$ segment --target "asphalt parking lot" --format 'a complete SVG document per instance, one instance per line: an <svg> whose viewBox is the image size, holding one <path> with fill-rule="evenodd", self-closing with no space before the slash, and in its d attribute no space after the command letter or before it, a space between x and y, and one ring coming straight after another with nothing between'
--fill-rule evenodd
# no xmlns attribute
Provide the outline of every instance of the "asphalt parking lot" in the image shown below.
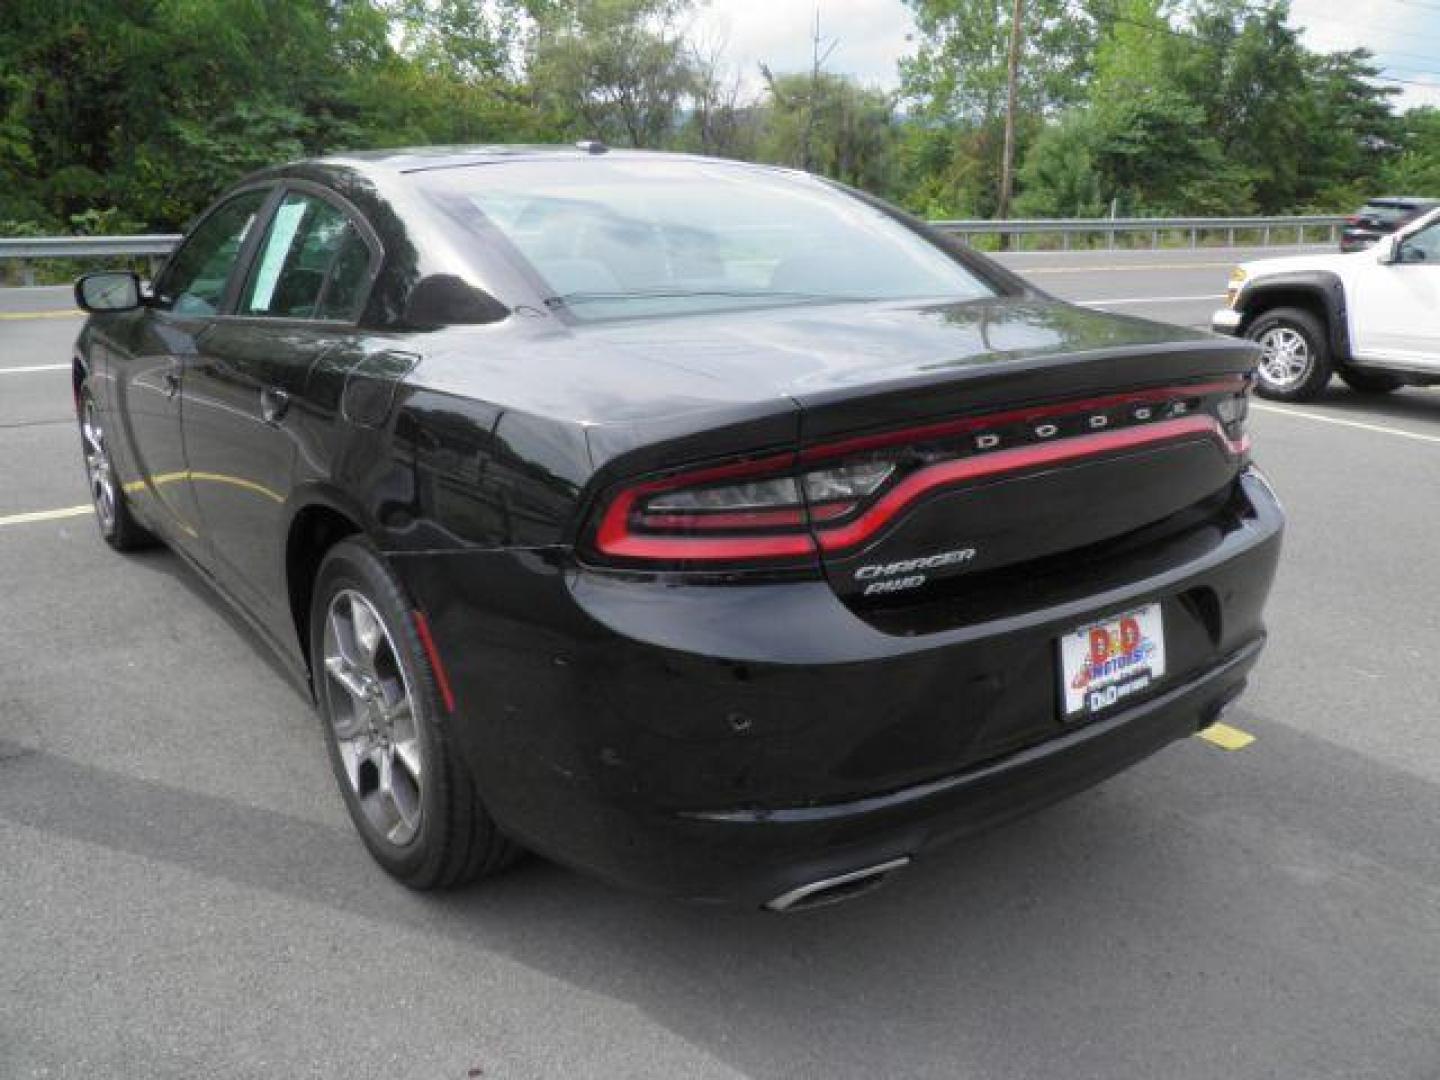
<svg viewBox="0 0 1440 1080"><path fill-rule="evenodd" d="M1440 390L1412 390L1368 400L1338 388L1306 408L1258 405L1251 420L1257 453L1291 515L1286 555L1270 607L1271 649L1230 723L1255 741L1235 752L1192 738L1094 790L1019 823L933 856L862 901L788 917L635 898L533 858L494 882L454 894L413 895L372 865L346 820L311 711L248 632L173 555L117 556L104 547L89 516L65 370L78 322L62 289L0 292L0 966L0 1077L176 1078L860 1077L1375 1080L1440 1077L1440 616L1428 554L1440 527ZM1009 261L1055 294L1130 313L1200 325L1217 302L1233 253L1203 251L1016 255Z"/></svg>

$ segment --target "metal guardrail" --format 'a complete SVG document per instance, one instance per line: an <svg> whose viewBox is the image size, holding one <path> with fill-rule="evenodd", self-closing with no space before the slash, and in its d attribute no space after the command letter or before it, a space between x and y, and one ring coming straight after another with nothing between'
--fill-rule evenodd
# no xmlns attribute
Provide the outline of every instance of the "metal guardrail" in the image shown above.
<svg viewBox="0 0 1440 1080"><path fill-rule="evenodd" d="M962 220L937 220L930 223L941 231L965 237L992 236L1003 238L1042 235L1059 236L1062 250L1071 248L1073 236L1104 236L1107 247L1114 248L1119 234L1149 234L1152 246L1158 248L1164 235L1186 234L1190 247L1197 247L1203 235L1224 233L1228 244L1234 246L1238 232L1257 235L1261 243L1269 246L1275 233L1293 234L1295 244L1305 244L1307 236L1336 242L1344 216L1316 216L1062 219ZM182 237L176 235L158 234L134 236L36 237L0 238L0 265L9 260L18 261L23 283L33 284L33 269L25 264L35 260L68 259L149 258L153 264L166 257Z"/></svg>
<svg viewBox="0 0 1440 1080"><path fill-rule="evenodd" d="M0 259L76 258L97 257L162 257L167 255L181 239L180 235L159 234L134 236L31 237L0 238Z"/></svg>
<svg viewBox="0 0 1440 1080"><path fill-rule="evenodd" d="M1312 215L1308 216L1049 219L1016 219L997 221L976 219L931 221L931 225L943 232L968 237L978 236L1017 237L1028 235L1054 235L1060 237L1062 249L1069 249L1075 236L1104 235L1107 247L1113 248L1118 234L1150 234L1152 247L1159 247L1163 236L1176 233L1187 234L1189 247L1197 247L1202 235L1224 233L1228 244L1233 247L1238 233L1258 234L1262 245L1270 246L1274 233L1293 233L1296 245L1306 243L1308 230L1312 239L1337 242L1339 230L1346 220L1342 215Z"/></svg>
<svg viewBox="0 0 1440 1080"><path fill-rule="evenodd" d="M153 273L181 239L177 233L127 236L30 237L0 238L0 269L7 260L17 262L21 284L34 285L34 267L27 264L35 260L72 259L149 259Z"/></svg>

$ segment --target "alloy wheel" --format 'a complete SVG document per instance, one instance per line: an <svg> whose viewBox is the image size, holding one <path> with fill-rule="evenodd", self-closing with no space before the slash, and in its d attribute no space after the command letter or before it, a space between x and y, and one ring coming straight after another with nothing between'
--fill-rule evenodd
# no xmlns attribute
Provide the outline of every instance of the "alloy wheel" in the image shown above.
<svg viewBox="0 0 1440 1080"><path fill-rule="evenodd" d="M390 843L398 847L412 842L421 827L424 766L413 695L393 640L376 608L359 592L347 588L336 593L329 603L324 627L323 658L330 720L346 777L368 822Z"/></svg>
<svg viewBox="0 0 1440 1080"><path fill-rule="evenodd" d="M1258 337L1257 342L1263 348L1258 370L1265 382L1276 388L1289 388L1303 381L1312 367L1313 358L1310 346L1304 335L1292 327L1284 325L1278 325L1267 330Z"/></svg>
<svg viewBox="0 0 1440 1080"><path fill-rule="evenodd" d="M83 401L81 428L84 455L91 496L102 532L108 535L114 530L116 522L116 494L114 473L104 435L93 398L86 392Z"/></svg>

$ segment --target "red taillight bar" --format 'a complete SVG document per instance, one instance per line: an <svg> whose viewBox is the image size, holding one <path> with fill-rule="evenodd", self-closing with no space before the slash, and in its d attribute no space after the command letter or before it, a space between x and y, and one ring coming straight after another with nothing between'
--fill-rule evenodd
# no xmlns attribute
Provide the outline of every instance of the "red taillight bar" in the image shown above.
<svg viewBox="0 0 1440 1080"><path fill-rule="evenodd" d="M1248 450L1248 438L1231 441L1216 418L1197 415L1152 423L1146 426L1074 437L1046 444L1025 446L936 464L907 475L854 521L818 531L820 546L827 553L852 547L865 542L921 497L937 489L989 477L1192 436L1214 435L1235 455Z"/></svg>
<svg viewBox="0 0 1440 1080"><path fill-rule="evenodd" d="M1167 401L1179 396L1189 397L1222 393L1240 393L1247 382L1242 375L1230 379L1199 384L1173 386L1160 389L1130 392L1089 399L1018 409L969 417L908 429L852 438L807 449L801 452L801 460L806 463L845 454L903 443L918 442L1022 421L1130 405Z"/></svg>

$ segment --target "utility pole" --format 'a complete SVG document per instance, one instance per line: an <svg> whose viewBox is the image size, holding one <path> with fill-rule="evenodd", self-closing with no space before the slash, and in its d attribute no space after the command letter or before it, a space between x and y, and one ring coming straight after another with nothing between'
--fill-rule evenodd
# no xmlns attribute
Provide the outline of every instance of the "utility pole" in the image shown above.
<svg viewBox="0 0 1440 1080"><path fill-rule="evenodd" d="M839 43L836 39L826 44L821 37L820 13L818 7L815 14L814 28L812 39L812 66L810 91L808 97L806 119L803 135L802 158L802 170L813 171L812 153L811 149L816 107L820 92L820 81L821 69ZM822 55L822 45L826 46Z"/></svg>
<svg viewBox="0 0 1440 1080"><path fill-rule="evenodd" d="M1002 220L1007 219L1010 211L1010 202L1013 185L1013 163L1015 147L1015 131L1018 91L1018 74L1022 37L1022 23L1024 15L1024 0L1014 0L1010 31L1007 78L1007 98L1002 156L1002 170L997 213L997 217Z"/></svg>

